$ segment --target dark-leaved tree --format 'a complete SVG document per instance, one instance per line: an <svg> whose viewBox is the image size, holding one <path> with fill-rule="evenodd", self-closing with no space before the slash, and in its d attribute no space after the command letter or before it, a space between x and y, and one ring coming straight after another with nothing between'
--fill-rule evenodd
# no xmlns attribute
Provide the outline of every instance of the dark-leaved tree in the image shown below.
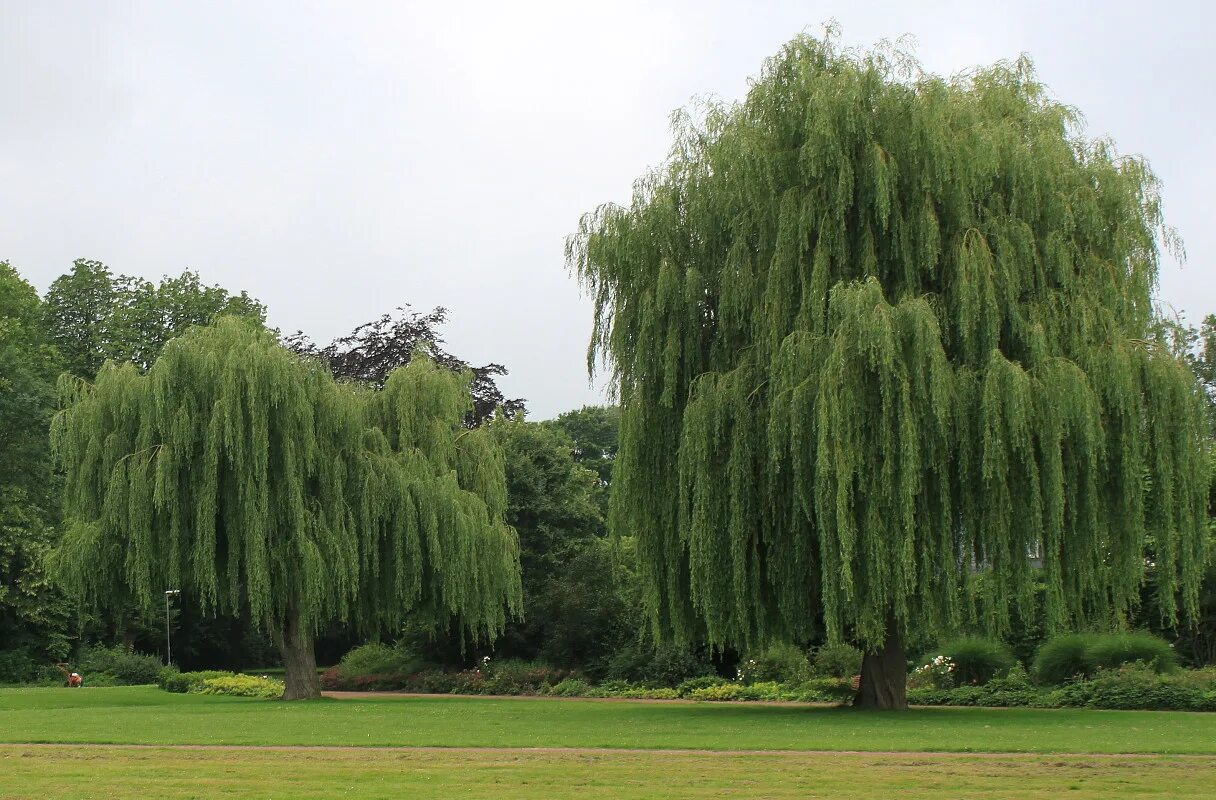
<svg viewBox="0 0 1216 800"><path fill-rule="evenodd" d="M496 409L501 408L506 416L512 417L524 411L524 399L507 399L497 385L495 378L508 374L505 367L494 362L477 368L447 352L439 329L447 319L448 310L439 306L424 315L403 308L357 327L350 333L320 348L301 331L284 338L284 344L298 354L321 359L339 380L355 381L380 387L392 371L407 364L418 353L424 354L435 363L454 372L470 371L473 406L467 421L473 427L494 416Z"/></svg>

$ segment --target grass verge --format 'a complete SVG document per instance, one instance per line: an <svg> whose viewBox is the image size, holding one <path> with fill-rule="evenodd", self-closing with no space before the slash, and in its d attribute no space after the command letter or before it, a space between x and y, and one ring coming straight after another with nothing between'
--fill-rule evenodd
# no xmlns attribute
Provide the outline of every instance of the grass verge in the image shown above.
<svg viewBox="0 0 1216 800"><path fill-rule="evenodd" d="M166 693L151 687L0 690L0 742L175 744L412 746L525 748L546 747L718 750L827 750L836 751L1216 754L1216 714L1071 710L932 708L899 713L858 712L847 709L755 706L744 704L656 704L624 702L503 700L470 697L333 700L297 703Z"/></svg>

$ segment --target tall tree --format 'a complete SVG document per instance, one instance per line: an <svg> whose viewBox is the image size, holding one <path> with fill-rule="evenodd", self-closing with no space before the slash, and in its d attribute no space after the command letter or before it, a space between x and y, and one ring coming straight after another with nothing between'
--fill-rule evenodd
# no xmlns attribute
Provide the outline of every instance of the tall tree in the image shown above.
<svg viewBox="0 0 1216 800"><path fill-rule="evenodd" d="M286 338L284 344L298 354L320 359L328 365L335 377L341 380L361 382L373 386L382 386L391 371L406 365L416 354L423 354L437 364L455 372L468 372L472 375L470 387L474 405L467 419L470 425L479 425L493 417L500 407L508 418L524 412L524 399L507 399L494 380L508 373L505 367L494 362L477 368L447 352L439 328L447 319L447 309L438 307L423 315L403 308L357 327L349 335L338 338L325 347L319 347L300 331Z"/></svg>
<svg viewBox="0 0 1216 800"><path fill-rule="evenodd" d="M66 410L55 419L52 440L65 471L65 534L52 562L65 585L94 602L121 602L127 593L147 608L167 587L179 588L206 610L234 616L243 610L273 633L287 668L285 699L319 695L312 636L321 625L337 619L365 632L399 629L407 615L420 614L441 623L450 621L472 635L494 636L520 605L517 535L504 522L506 496L502 455L490 432L461 425L470 405L467 379L421 358L389 375L381 391L336 382L322 366L302 360L279 345L273 334L236 318L223 318L215 327L197 328L170 342L145 375L131 365L103 367L94 385L68 381Z"/></svg>
<svg viewBox="0 0 1216 800"><path fill-rule="evenodd" d="M63 355L66 369L76 376L91 380L106 360L132 363L146 371L167 342L194 326L209 324L222 315L239 316L263 322L266 308L244 292L234 295L222 287L204 285L197 273L188 270L175 277L164 277L158 284L139 278L115 274L102 262L80 259L74 262L72 271L54 280L46 296L44 312L58 348Z"/></svg>
<svg viewBox="0 0 1216 800"><path fill-rule="evenodd" d="M904 639L957 628L977 605L981 624L1000 634L1014 611L1030 609L1034 584L1027 551L1042 548L1046 625L1053 630L1083 621L1121 619L1139 600L1150 535L1159 608L1167 617L1196 612L1206 525L1205 427L1200 393L1187 366L1151 338L1159 249L1172 233L1163 227L1156 179L1142 159L1119 155L1110 142L1084 139L1075 111L1050 99L1025 58L948 79L923 73L912 58L890 48L861 54L801 36L770 60L740 105L711 105L699 121L682 120L669 161L637 183L631 207L605 206L584 217L567 256L594 294L596 307L590 362L608 361L622 404L621 445L614 480L613 522L636 534L652 619L662 634L744 645L775 637L850 639L865 649L859 706L904 707Z"/></svg>
<svg viewBox="0 0 1216 800"><path fill-rule="evenodd" d="M47 430L55 402L54 381L61 363L43 327L38 294L7 262L0 262L0 649L26 647L61 659L66 653L66 605L47 579L42 568L43 555L52 543L57 502L55 477L52 471Z"/></svg>

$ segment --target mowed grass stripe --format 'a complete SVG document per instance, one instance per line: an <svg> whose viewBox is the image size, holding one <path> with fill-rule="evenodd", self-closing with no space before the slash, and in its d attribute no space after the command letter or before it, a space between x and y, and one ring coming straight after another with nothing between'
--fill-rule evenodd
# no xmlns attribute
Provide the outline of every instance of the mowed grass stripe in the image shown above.
<svg viewBox="0 0 1216 800"><path fill-rule="evenodd" d="M846 709L750 706L745 704L703 704L685 705L470 698L400 698L287 703L165 693L151 687L104 689L0 689L0 741L54 743L292 745L640 749L742 751L836 751L1216 754L1216 714L1012 709L921 709L900 713L857 712Z"/></svg>
<svg viewBox="0 0 1216 800"><path fill-rule="evenodd" d="M328 750L324 751L139 749L134 748L0 747L0 774L5 775L0 795L6 798L234 798L238 797L347 798L453 797L504 800L515 798L705 798L738 797L793 798L900 798L983 797L1030 800L1067 792L1068 798L1143 797L1180 798L1210 797L1210 775L1216 772L1216 757L1180 758L1165 756L1133 760L1015 756L992 757L871 754L756 754L647 752L517 753L489 750Z"/></svg>

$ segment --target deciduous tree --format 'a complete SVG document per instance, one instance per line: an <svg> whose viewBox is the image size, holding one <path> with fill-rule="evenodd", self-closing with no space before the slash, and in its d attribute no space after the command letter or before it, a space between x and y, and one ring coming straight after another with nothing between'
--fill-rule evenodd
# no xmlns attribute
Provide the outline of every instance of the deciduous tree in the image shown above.
<svg viewBox="0 0 1216 800"><path fill-rule="evenodd" d="M64 537L51 562L67 587L96 603L120 603L129 595L145 607L159 601L164 588L177 588L207 611L234 616L244 610L276 638L287 670L285 699L319 695L312 641L318 627L337 619L365 633L399 629L409 614L455 625L473 636L494 636L520 607L518 546L515 532L505 524L506 493L501 452L490 432L462 426L471 403L467 375L458 375L421 357L389 375L380 390L336 382L322 365L302 360L279 345L273 334L237 318L223 318L216 326L195 329L168 343L145 375L131 365L102 367L95 384L65 381L66 408L52 426L53 444L66 473Z"/></svg>
<svg viewBox="0 0 1216 800"><path fill-rule="evenodd" d="M811 639L820 624L830 639L851 639L865 649L860 705L904 706L904 639L910 634L932 636L971 622L1000 634L1016 609L1030 609L1034 584L1027 551L1042 551L1046 627L1125 618L1139 601L1150 536L1158 607L1167 618L1196 612L1206 529L1205 425L1201 393L1187 366L1152 336L1159 251L1173 236L1163 225L1157 180L1145 161L1084 137L1076 111L1050 98L1026 58L947 79L924 73L912 59L892 47L862 54L802 36L769 61L741 104L710 104L698 119L682 118L669 161L637 183L630 207L604 206L584 218L567 255L596 298L592 364L607 360L622 406L621 445L614 478L613 521L637 536L651 617L661 633L745 646L770 638Z"/></svg>

